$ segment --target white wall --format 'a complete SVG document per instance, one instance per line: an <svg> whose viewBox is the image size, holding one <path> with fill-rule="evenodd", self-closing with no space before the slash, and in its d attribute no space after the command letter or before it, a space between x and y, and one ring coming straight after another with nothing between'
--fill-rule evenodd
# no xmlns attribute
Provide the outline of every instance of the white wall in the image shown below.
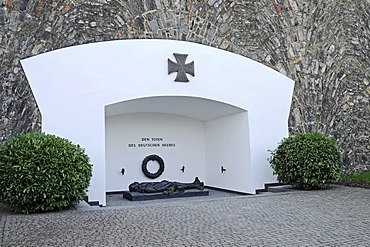
<svg viewBox="0 0 370 247"><path fill-rule="evenodd" d="M206 181L209 186L247 193L255 193L255 189L253 186L253 178L250 153L250 144L248 122L248 112L244 112L220 118L206 122ZM221 169L221 165L227 170L222 173Z"/></svg>
<svg viewBox="0 0 370 247"><path fill-rule="evenodd" d="M204 122L190 118L186 118L181 116L157 113L139 113L137 114L125 114L107 117L106 120L106 161L107 191L119 191L128 190L128 185L134 182L170 180L170 181L193 182L197 175L201 181L205 181L205 139ZM141 165L144 158L152 154L158 155L164 160L165 166L163 174L156 179L146 178L141 169ZM140 147L140 144L159 144L161 147ZM174 144L174 147L162 147L162 144ZM126 168L123 177L120 173L122 167ZM164 140L158 141L152 141L152 138L161 138ZM185 166L185 173L180 170L182 166ZM148 138L150 141L142 141L142 138Z"/></svg>

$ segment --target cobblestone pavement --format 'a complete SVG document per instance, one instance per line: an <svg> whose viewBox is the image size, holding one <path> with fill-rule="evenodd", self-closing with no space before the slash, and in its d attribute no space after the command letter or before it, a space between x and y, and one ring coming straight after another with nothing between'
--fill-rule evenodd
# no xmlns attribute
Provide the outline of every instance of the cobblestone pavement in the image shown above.
<svg viewBox="0 0 370 247"><path fill-rule="evenodd" d="M370 246L370 190L337 186L329 190L291 193L280 193L271 195L255 196L238 196L213 198L153 201L149 203L127 203L123 206L109 206L104 208L94 207L73 209L59 212L25 215L11 213L0 207L1 220L0 225L0 247L17 246L147 246Z"/></svg>

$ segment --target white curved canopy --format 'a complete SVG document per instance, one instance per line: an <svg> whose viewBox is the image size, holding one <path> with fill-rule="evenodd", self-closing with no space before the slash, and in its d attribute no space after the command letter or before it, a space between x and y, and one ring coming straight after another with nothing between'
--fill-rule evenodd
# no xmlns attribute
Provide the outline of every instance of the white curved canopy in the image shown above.
<svg viewBox="0 0 370 247"><path fill-rule="evenodd" d="M157 96L153 97L149 97L138 99L124 101L106 106L105 111L106 116L110 116L134 113L160 113L183 116L200 120L205 122L222 117L243 112L243 109L224 103L208 99L195 97L179 96Z"/></svg>

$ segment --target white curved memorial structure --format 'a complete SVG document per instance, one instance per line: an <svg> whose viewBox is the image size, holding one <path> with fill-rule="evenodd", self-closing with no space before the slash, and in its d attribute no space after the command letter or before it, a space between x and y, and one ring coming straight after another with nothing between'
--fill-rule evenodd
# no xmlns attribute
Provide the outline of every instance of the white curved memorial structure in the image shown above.
<svg viewBox="0 0 370 247"><path fill-rule="evenodd" d="M41 112L43 131L69 139L85 148L93 164L93 176L88 194L89 201L106 206L106 192L127 190L130 183L135 182L168 180L191 183L197 175L208 186L252 194L267 183L277 182L268 163L269 150L274 149L282 138L288 135L287 123L293 90L294 82L280 73L250 59L221 50L193 43L164 40L125 40L90 44L61 49L23 60L22 64ZM146 156L153 154L160 156L164 162L164 171L157 179L146 178L142 170L142 162ZM146 165L149 171L155 173L156 169L155 162Z"/></svg>

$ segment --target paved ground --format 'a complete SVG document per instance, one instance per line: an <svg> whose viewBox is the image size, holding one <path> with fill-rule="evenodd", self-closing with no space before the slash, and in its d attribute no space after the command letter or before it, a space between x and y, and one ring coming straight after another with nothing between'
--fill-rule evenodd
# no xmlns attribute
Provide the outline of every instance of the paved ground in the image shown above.
<svg viewBox="0 0 370 247"><path fill-rule="evenodd" d="M115 202L104 208L87 208L81 207L61 212L25 215L14 214L0 208L1 219L0 224L0 247L17 246L156 246L370 246L370 190L338 186L330 190L294 193L287 193L259 196L226 196L193 199L153 201L149 203L124 203L122 207Z"/></svg>

